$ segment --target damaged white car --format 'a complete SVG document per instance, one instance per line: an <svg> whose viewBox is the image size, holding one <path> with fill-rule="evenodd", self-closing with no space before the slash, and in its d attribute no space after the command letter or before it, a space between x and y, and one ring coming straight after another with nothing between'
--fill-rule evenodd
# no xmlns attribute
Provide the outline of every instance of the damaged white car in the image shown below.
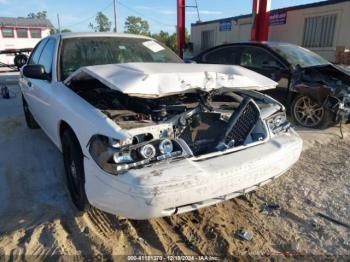
<svg viewBox="0 0 350 262"><path fill-rule="evenodd" d="M135 219L146 219L190 211L220 202L248 192L272 180L287 171L299 158L303 142L287 122L284 106L269 97L256 91L277 87L275 82L263 76L238 66L184 64L173 52L150 38L130 35L104 34L84 34L59 34L43 39L33 51L27 65L22 68L20 80L25 115L28 126L34 128L40 126L63 153L68 186L72 200L79 210L85 210L91 205L107 212Z"/></svg>

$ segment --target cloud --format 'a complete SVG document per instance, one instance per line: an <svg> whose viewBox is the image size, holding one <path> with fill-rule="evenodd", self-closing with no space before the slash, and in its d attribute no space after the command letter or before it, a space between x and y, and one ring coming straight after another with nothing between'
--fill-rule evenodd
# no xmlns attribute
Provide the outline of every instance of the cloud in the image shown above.
<svg viewBox="0 0 350 262"><path fill-rule="evenodd" d="M157 12L163 15L175 15L176 13L176 11L172 10L158 10Z"/></svg>
<svg viewBox="0 0 350 262"><path fill-rule="evenodd" d="M167 8L163 6L137 6L136 8L141 10L145 10L150 11L157 13L161 15L169 16L170 15L176 15L176 10ZM200 15L223 15L224 13L225 12L219 11L203 10L199 10ZM186 14L191 16L193 15L197 15L197 11L191 11L187 10L186 13Z"/></svg>

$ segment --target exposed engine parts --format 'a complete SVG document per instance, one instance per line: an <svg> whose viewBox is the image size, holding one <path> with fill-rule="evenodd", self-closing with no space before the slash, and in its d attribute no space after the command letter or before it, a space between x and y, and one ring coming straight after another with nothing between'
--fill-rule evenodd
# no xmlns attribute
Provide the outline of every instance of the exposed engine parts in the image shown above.
<svg viewBox="0 0 350 262"><path fill-rule="evenodd" d="M350 114L350 99L349 95L350 89L350 79L348 75L330 65L326 66L303 68L297 68L295 72L292 86L296 92L305 95L309 97L335 114L334 122L338 122L347 119Z"/></svg>
<svg viewBox="0 0 350 262"><path fill-rule="evenodd" d="M155 99L128 96L119 92L107 88L100 83L90 82L85 83L81 81L73 84L73 88L79 95L104 113L122 128L128 130L133 137L130 144L136 145L147 144L137 151L139 156L145 160L153 158L158 155L168 155L172 153L175 146L174 141L176 141L176 147L181 147L181 151L194 156L198 156L263 141L267 136L268 132L265 125L261 119L258 103L259 99L253 99L246 94L224 90L218 90L210 92L199 91L188 93L172 95ZM150 142L161 139L156 147ZM266 105L266 100L262 104ZM121 158L126 157L121 154Z"/></svg>

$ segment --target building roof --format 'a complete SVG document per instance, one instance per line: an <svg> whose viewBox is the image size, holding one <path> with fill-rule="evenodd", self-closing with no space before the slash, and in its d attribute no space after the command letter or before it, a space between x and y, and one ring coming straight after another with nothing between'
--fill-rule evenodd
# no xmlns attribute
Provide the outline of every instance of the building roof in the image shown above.
<svg viewBox="0 0 350 262"><path fill-rule="evenodd" d="M4 26L23 27L42 27L53 28L53 26L49 19L43 18L39 18L41 19L35 18L23 18L5 17L0 17L0 26Z"/></svg>
<svg viewBox="0 0 350 262"><path fill-rule="evenodd" d="M346 2L350 2L350 0L328 0L324 1L318 2L313 3L300 5L283 8L271 10L270 13L275 13L291 11L303 9L312 8L317 7L331 5ZM245 14L247 15L242 15L225 18L214 20L202 22L193 23L190 25L195 26L196 26L208 24L213 23L218 23L233 20L238 20L240 19L252 17L252 14Z"/></svg>

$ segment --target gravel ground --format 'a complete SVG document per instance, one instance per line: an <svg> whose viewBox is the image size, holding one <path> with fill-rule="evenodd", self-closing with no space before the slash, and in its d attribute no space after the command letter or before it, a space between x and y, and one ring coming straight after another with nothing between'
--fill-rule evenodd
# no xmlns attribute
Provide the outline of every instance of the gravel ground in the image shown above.
<svg viewBox="0 0 350 262"><path fill-rule="evenodd" d="M320 217L319 212L349 224L350 210L350 162L349 158L350 130L349 126L344 127L345 139L340 140L338 128L332 128L322 131L298 130L304 140L304 150L298 163L288 172L273 182L248 195L197 211L165 218L142 221L134 221L110 215L94 209L84 214L78 213L71 204L65 185L62 158L60 153L41 130L30 130L25 127L18 87L11 86L12 93L18 97L8 100L0 100L0 256L10 259L22 258L26 255L42 256L67 255L103 256L109 258L120 255L140 254L215 255L225 256L229 259L240 256L251 258L261 258L261 256L292 256L303 255L315 260L325 256L343 256L344 260L350 259L350 229ZM254 237L251 241L243 240L236 236L236 231L242 228L251 231ZM271 206L265 212L261 212L265 203Z"/></svg>

